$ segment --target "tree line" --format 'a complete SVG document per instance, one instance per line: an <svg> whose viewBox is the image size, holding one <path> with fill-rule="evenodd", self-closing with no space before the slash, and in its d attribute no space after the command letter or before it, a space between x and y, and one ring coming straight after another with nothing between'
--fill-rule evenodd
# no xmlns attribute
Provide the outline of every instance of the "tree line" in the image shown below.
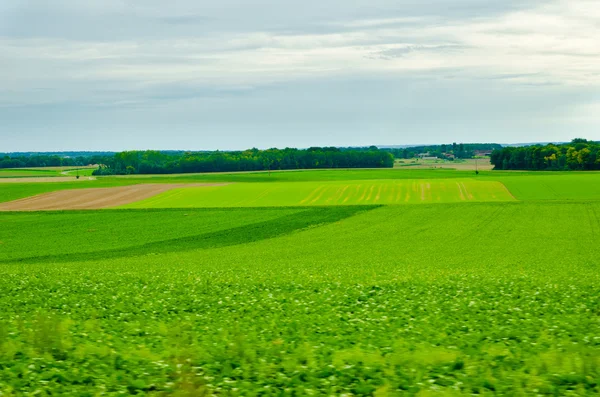
<svg viewBox="0 0 600 397"><path fill-rule="evenodd" d="M506 147L494 151L491 155L491 162L496 170L600 170L600 143L583 139L575 139L569 143L561 144L536 145L521 147Z"/></svg>
<svg viewBox="0 0 600 397"><path fill-rule="evenodd" d="M114 153L116 152L88 152L82 151L60 152L36 152L0 153L0 168L58 167L63 166L84 166L96 164L106 165L96 174L131 173L151 173L152 170L163 173L180 172L185 169L221 170L257 170L270 169L264 165L272 160L271 169L332 168L381 167L392 167L389 158L381 153L390 153L394 158L403 159L413 158L423 153L442 158L447 154L451 154L458 158L472 158L477 150L490 150L500 148L499 144L454 144L419 146L403 148L356 147L336 148L332 147L307 149L305 153L291 153L304 151L295 149L271 149L264 151L253 149L241 152L221 152L201 151L189 152L178 150L170 150ZM378 155L359 155L358 152L365 153L380 152Z"/></svg>
<svg viewBox="0 0 600 397"><path fill-rule="evenodd" d="M401 148L386 148L382 149L393 154L395 158L402 159L409 159L417 157L419 154L426 153L433 157L443 158L450 154L459 159L466 159L476 157L476 151L490 151L502 148L501 144L489 143L470 143L466 144L462 143L451 143L453 144L430 145Z"/></svg>
<svg viewBox="0 0 600 397"><path fill-rule="evenodd" d="M100 164L111 158L113 156L101 155L71 157L67 157L56 155L26 155L20 154L16 156L10 156L7 154L2 157L0 161L0 168L20 168L43 167L80 166L85 166L95 164Z"/></svg>
<svg viewBox="0 0 600 397"><path fill-rule="evenodd" d="M94 171L94 175L155 174L251 171L330 168L391 168L394 164L394 158L391 153L371 147L366 150L343 149L332 147L318 148L314 147L307 149L271 149L265 150L251 149L243 151L225 152L199 152L167 153L159 151L126 151L118 153L105 161L98 169Z"/></svg>

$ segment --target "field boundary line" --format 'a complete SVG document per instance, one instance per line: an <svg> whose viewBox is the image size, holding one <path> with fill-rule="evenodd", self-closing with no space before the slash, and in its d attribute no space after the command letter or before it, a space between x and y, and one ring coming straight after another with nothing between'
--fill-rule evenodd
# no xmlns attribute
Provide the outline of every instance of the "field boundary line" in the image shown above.
<svg viewBox="0 0 600 397"><path fill-rule="evenodd" d="M494 181L500 184L506 191L510 196L511 197L516 201L523 201L518 199L517 199L507 186L502 182L500 181Z"/></svg>

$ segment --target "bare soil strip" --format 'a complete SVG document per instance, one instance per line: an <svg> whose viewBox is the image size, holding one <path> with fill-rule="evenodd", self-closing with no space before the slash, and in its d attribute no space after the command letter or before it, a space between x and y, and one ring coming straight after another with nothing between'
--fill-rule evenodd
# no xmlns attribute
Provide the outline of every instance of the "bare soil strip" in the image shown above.
<svg viewBox="0 0 600 397"><path fill-rule="evenodd" d="M146 199L172 189L190 187L217 186L222 186L228 184L210 183L197 183L195 184L142 184L117 187L62 190L38 195L0 204L0 211L25 211L99 209L115 207Z"/></svg>

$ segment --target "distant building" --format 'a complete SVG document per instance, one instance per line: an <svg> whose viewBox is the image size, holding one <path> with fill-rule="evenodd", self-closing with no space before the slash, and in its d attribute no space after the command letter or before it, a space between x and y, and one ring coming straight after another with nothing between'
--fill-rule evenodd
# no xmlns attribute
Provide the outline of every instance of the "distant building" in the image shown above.
<svg viewBox="0 0 600 397"><path fill-rule="evenodd" d="M474 153L475 156L491 156L492 152L492 150L475 150Z"/></svg>

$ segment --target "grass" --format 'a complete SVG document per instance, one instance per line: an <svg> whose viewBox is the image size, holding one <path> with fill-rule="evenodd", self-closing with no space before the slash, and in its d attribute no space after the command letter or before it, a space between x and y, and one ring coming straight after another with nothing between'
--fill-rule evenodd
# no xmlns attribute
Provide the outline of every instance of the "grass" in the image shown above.
<svg viewBox="0 0 600 397"><path fill-rule="evenodd" d="M110 187L119 186L119 184L114 183L111 181L89 181L85 180L74 182L69 182L31 183L24 182L22 183L3 183L0 178L0 202L6 202L41 194L61 190L76 189L96 187Z"/></svg>
<svg viewBox="0 0 600 397"><path fill-rule="evenodd" d="M436 202L438 203L468 201L507 201L515 200L501 183L490 181L478 181L471 179L455 179L439 180L364 181L322 182L300 182L292 183L278 182L236 183L224 186L175 189L136 203L128 204L125 208L219 207L290 206L358 205L389 204L402 204Z"/></svg>
<svg viewBox="0 0 600 397"><path fill-rule="evenodd" d="M416 179L447 178L451 177L464 178L465 172L446 169L429 170L413 169L339 169L333 170L327 169L319 170L291 170L267 172L267 171L253 172L227 173L183 174L172 175L124 176L119 178L124 179L132 179L149 178L153 180L172 180L183 181L187 180L198 181L231 182L302 182L325 181L344 181L394 179Z"/></svg>
<svg viewBox="0 0 600 397"><path fill-rule="evenodd" d="M92 175L96 168L84 168L82 169L74 169L66 170L61 172L61 175L70 176L75 176L79 175L80 177L87 176L92 176Z"/></svg>
<svg viewBox="0 0 600 397"><path fill-rule="evenodd" d="M114 177L99 177L93 181L86 180L74 182L52 183L29 183L25 181L21 183L3 184L0 178L0 202L5 202L40 194L59 190L76 189L95 187L111 187L133 185L143 183L186 183L209 182L256 183L261 182L265 183L284 182L328 182L351 181L366 181L384 179L405 179L454 178L465 177L465 173L448 170L426 171L420 170L361 170L317 170L313 171L287 171L283 172L229 173L168 175L141 175Z"/></svg>
<svg viewBox="0 0 600 397"><path fill-rule="evenodd" d="M34 167L32 168L16 168L0 169L0 178L10 178L33 177L45 177L68 176L75 176L78 174L81 176L91 176L93 171L95 170L95 167Z"/></svg>
<svg viewBox="0 0 600 397"><path fill-rule="evenodd" d="M93 171L99 167L92 165L87 166L58 166L36 167L32 167L14 168L11 169L15 170L22 170L43 171L49 171L60 172L78 170L89 170Z"/></svg>
<svg viewBox="0 0 600 397"><path fill-rule="evenodd" d="M2 184L0 178L0 203L39 194L58 190L131 185L143 183L185 183L208 182L255 183L296 182L330 182L334 183L366 181L370 184L374 181L405 182L409 180L440 180L463 179L492 182L499 182L505 185L517 200L556 200L581 199L600 200L600 172L531 172L485 171L476 176L473 172L444 169L380 169L378 170L319 170L274 172L270 174L266 172L249 173L165 175L114 177L100 177L96 180L58 183L18 183Z"/></svg>
<svg viewBox="0 0 600 397"><path fill-rule="evenodd" d="M0 255L0 263L25 262L67 262L136 256L169 252L181 252L195 249L237 245L272 238L299 230L338 221L366 210L362 208L344 206L333 210L318 208L277 209L273 208L244 210L240 209L227 210L221 209L195 209L183 211L100 211L96 212L84 211L21 213L6 213L0 216L0 223L4 226L0 234L3 251ZM52 230L66 230L59 235L53 235ZM35 247L29 243L33 240L39 242ZM113 229L118 224L119 230Z"/></svg>
<svg viewBox="0 0 600 397"><path fill-rule="evenodd" d="M192 238L202 243L208 235L235 228L247 228L256 223L267 223L280 218L305 212L298 209L267 209L263 211L233 211L211 210L171 211L101 211L97 212L83 211L20 213L16 212L0 214L0 240L3 249L0 253L0 263L21 260L31 261L50 260L80 260L90 257L102 258L109 252L117 251L123 255L146 253L146 246L158 243L172 247L174 241L184 240ZM144 241L144 247L133 249L140 241ZM60 234L53 233L54 230L62 230ZM31 241L38 242L32 246ZM119 224L118 231L114 226ZM178 247L172 250L182 249Z"/></svg>
<svg viewBox="0 0 600 397"><path fill-rule="evenodd" d="M61 173L53 170L49 170L19 169L0 169L0 178L7 178L30 177L51 177L60 175Z"/></svg>
<svg viewBox="0 0 600 397"><path fill-rule="evenodd" d="M581 173L567 174L563 173L554 175L528 176L510 176L502 178L502 181L515 196L522 200L596 200L600 199L600 173Z"/></svg>
<svg viewBox="0 0 600 397"><path fill-rule="evenodd" d="M21 263L2 263L1 312L0 389L17 394L25 392L132 394L263 394L287 390L302 394L445 393L517 395L523 393L562 395L599 393L600 312L597 264L600 204L584 202L550 203L519 203L509 202L380 207L285 231L280 235L229 244L174 251L168 248L182 231L175 227L183 210L151 211L147 215L173 220L160 235L164 250L155 255L129 255L124 249L119 256L72 261L59 255L71 252L69 243L56 246L53 258ZM25 231L33 216L48 217L38 233L46 235L61 225L61 217L89 216L83 223L114 221L136 224L142 211L92 211L88 213L1 215L12 219L2 229L25 245L33 240ZM224 210L198 210L183 230L205 217L232 212L210 228L236 229L236 220L261 214L289 216L272 209L232 209ZM313 214L324 219L345 207L326 207ZM145 245L148 235L126 241L132 250ZM115 234L124 238L131 234L115 228Z"/></svg>
<svg viewBox="0 0 600 397"><path fill-rule="evenodd" d="M0 214L0 390L2 395L234 395L597 395L600 391L600 275L598 268L600 228L600 193L595 186L600 177L598 173L482 173L475 180L455 171L426 170L338 171L313 171L298 173L102 179L68 186L106 186L153 181L195 181L216 177L236 183L220 189L176 191L173 196L160 198L162 205L257 206L236 208L134 209ZM475 200L456 200L456 193L418 205L329 205L357 203L362 194L349 194L359 186L371 196L370 203L384 202L385 193L412 192L412 187L430 184L432 194L464 181ZM501 182L517 198L509 201L483 201ZM18 194L11 183L0 187L0 198ZM45 189L31 182L20 189Z"/></svg>

